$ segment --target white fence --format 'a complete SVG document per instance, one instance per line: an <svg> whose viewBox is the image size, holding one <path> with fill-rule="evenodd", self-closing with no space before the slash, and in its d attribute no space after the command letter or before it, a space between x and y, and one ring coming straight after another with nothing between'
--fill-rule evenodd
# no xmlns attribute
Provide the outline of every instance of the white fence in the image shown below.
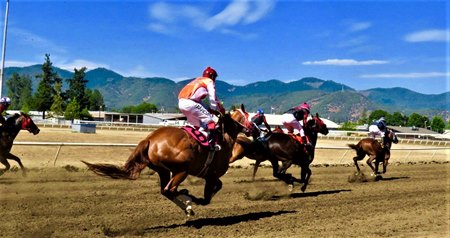
<svg viewBox="0 0 450 238"><path fill-rule="evenodd" d="M117 143L89 143L67 142L14 142L14 145L31 146L54 146L58 147L57 151L54 157L54 165L55 165L61 150L62 146L87 147L128 147L133 148L137 146L137 144ZM432 151L432 154L430 160L433 160L435 155L439 151L447 150L446 155L450 154L450 148L446 146L441 147L419 147L403 148L392 148L391 151L409 151L405 158L408 158L413 151ZM348 152L353 150L346 146L316 146L317 151L324 150L345 150L339 160L339 163L342 163L343 159L347 156ZM446 160L449 160L448 155Z"/></svg>

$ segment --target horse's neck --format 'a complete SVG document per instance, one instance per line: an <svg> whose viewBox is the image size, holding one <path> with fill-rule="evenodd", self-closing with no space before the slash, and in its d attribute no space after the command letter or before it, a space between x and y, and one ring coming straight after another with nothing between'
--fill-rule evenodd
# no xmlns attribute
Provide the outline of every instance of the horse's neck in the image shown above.
<svg viewBox="0 0 450 238"><path fill-rule="evenodd" d="M12 139L14 140L20 131L22 129L18 126L14 125L6 125L2 127L1 132L1 137L6 136L10 139Z"/></svg>

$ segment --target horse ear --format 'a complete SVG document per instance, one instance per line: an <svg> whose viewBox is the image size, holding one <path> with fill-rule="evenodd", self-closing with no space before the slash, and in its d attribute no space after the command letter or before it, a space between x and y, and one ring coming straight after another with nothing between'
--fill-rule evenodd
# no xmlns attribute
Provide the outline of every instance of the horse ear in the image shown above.
<svg viewBox="0 0 450 238"><path fill-rule="evenodd" d="M245 109L244 104L241 104L241 109L244 113L245 111Z"/></svg>
<svg viewBox="0 0 450 238"><path fill-rule="evenodd" d="M316 117L320 118L318 113L316 113Z"/></svg>

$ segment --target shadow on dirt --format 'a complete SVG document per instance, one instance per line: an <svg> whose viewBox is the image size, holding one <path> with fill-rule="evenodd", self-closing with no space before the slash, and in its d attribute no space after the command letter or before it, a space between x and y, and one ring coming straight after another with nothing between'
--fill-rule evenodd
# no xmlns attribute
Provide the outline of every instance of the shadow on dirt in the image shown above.
<svg viewBox="0 0 450 238"><path fill-rule="evenodd" d="M407 179L411 178L407 176L404 176L400 177L393 177L385 178L383 177L378 180L385 181L396 180L403 179Z"/></svg>
<svg viewBox="0 0 450 238"><path fill-rule="evenodd" d="M279 211L275 212L263 212L249 213L240 215L223 217L211 218L203 218L195 220L190 220L183 224L175 224L167 226L160 226L146 229L149 230L162 229L182 227L194 227L198 229L207 226L226 226L243 222L258 220L264 218L282 215L285 214L294 213L297 211Z"/></svg>
<svg viewBox="0 0 450 238"><path fill-rule="evenodd" d="M288 196L291 198L296 198L311 197L315 197L321 195L335 194L343 192L349 192L353 190L345 189L347 190L331 190L323 191L311 192L297 193L293 193ZM282 198L282 196L278 197L281 198ZM274 198L275 200L275 195Z"/></svg>

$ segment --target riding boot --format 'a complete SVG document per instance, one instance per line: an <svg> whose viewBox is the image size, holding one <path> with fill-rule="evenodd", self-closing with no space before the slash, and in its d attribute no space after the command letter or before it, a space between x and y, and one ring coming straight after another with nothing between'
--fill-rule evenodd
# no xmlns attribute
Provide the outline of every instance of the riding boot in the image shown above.
<svg viewBox="0 0 450 238"><path fill-rule="evenodd" d="M211 129L208 131L208 135L209 149L212 151L217 151L221 150L221 149L220 145L216 144L216 129Z"/></svg>
<svg viewBox="0 0 450 238"><path fill-rule="evenodd" d="M384 148L385 146L385 137L381 137L381 147Z"/></svg>

